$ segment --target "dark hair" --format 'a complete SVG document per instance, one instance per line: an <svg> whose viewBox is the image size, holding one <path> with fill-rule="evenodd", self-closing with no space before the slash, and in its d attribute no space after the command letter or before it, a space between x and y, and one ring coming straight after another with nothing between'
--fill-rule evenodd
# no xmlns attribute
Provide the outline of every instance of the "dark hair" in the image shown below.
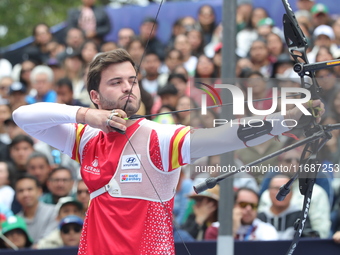
<svg viewBox="0 0 340 255"><path fill-rule="evenodd" d="M134 62L131 57L125 49L117 49L115 50L99 54L91 63L89 67L89 70L87 80L87 88L89 95L91 90L99 91L99 86L101 79L101 75L104 70L109 66L113 64L116 64L126 62L130 62L135 69L136 71L136 66ZM97 108L98 108L98 104L94 104ZM137 76L137 71L136 74Z"/></svg>
<svg viewBox="0 0 340 255"><path fill-rule="evenodd" d="M167 51L165 59L169 57L171 52L176 52L179 54L179 58L182 62L183 61L183 57L184 59L183 54L183 53L177 49L173 48L172 48Z"/></svg>
<svg viewBox="0 0 340 255"><path fill-rule="evenodd" d="M34 142L31 137L30 137L26 135L20 134L13 138L12 142L9 145L9 149L10 149L14 146L22 142L26 142L30 144L33 148Z"/></svg>
<svg viewBox="0 0 340 255"><path fill-rule="evenodd" d="M32 36L36 37L34 36L36 36L36 31L39 26L41 26L41 25L46 27L47 28L48 28L49 33L50 31L50 27L45 23L39 23L35 25L32 30Z"/></svg>
<svg viewBox="0 0 340 255"><path fill-rule="evenodd" d="M15 185L17 185L18 182L24 179L28 179L33 180L38 188L41 188L42 186L38 179L34 176L27 173L25 173L21 175L17 178Z"/></svg>
<svg viewBox="0 0 340 255"><path fill-rule="evenodd" d="M28 165L31 160L35 158L43 158L45 162L49 165L49 161L47 156L43 153L36 151L32 153L31 153L28 158L27 161L26 165Z"/></svg>
<svg viewBox="0 0 340 255"><path fill-rule="evenodd" d="M248 191L254 194L254 196L255 194L259 202L259 198L260 198L258 193L254 190L250 188L243 187L241 188L240 188L237 190L236 191L234 194L234 203L236 203L236 201L240 192L243 191Z"/></svg>
<svg viewBox="0 0 340 255"><path fill-rule="evenodd" d="M247 74L245 78L249 78L253 75L256 75L262 78L264 78L264 76L261 72L253 70L254 71L252 71L248 73Z"/></svg>
<svg viewBox="0 0 340 255"><path fill-rule="evenodd" d="M187 83L188 81L188 80L183 74L179 73L171 73L168 78L168 82L170 82L172 79L177 78L181 79L183 82Z"/></svg>
<svg viewBox="0 0 340 255"><path fill-rule="evenodd" d="M59 166L59 167L52 169L52 170L49 174L48 179L49 179L57 172L63 170L67 170L65 171L69 172L70 175L73 180L73 178L72 171L68 168L63 166Z"/></svg>
<svg viewBox="0 0 340 255"><path fill-rule="evenodd" d="M161 59L159 55L158 55L156 51L152 50L146 50L144 56L144 60L147 56L151 55L155 55L158 59L160 62L161 60Z"/></svg>
<svg viewBox="0 0 340 255"><path fill-rule="evenodd" d="M15 183L16 177L16 171L15 167L12 162L6 161L0 161L0 162L5 163L7 167L8 175L9 187L10 185L13 189Z"/></svg>
<svg viewBox="0 0 340 255"><path fill-rule="evenodd" d="M158 88L158 92L157 92L159 96L166 95L176 95L178 94L178 90L177 89L172 83L168 82L166 85Z"/></svg>
<svg viewBox="0 0 340 255"><path fill-rule="evenodd" d="M72 82L69 78L65 77L60 79L56 82L56 87L59 88L63 87L64 86L68 88L72 93L73 91L73 87Z"/></svg>

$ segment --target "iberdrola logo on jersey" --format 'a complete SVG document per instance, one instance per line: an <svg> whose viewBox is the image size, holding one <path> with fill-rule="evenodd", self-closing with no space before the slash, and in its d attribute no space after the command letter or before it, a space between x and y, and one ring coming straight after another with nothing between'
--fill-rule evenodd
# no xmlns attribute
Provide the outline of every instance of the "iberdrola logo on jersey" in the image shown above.
<svg viewBox="0 0 340 255"><path fill-rule="evenodd" d="M97 167L98 165L98 160L96 159L94 159L92 163L93 168L94 167Z"/></svg>

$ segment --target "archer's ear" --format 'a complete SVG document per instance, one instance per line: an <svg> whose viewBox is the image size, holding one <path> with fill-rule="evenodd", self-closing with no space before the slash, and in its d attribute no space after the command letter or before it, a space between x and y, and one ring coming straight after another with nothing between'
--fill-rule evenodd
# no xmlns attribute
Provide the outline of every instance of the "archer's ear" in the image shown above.
<svg viewBox="0 0 340 255"><path fill-rule="evenodd" d="M98 105L99 103L99 93L97 91L93 90L90 91L90 96L91 100L93 103Z"/></svg>

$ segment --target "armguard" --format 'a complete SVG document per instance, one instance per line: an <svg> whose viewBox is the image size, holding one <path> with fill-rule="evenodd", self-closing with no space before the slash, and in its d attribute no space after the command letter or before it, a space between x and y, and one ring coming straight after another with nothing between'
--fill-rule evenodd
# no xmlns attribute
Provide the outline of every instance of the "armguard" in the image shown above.
<svg viewBox="0 0 340 255"><path fill-rule="evenodd" d="M237 131L238 138L247 146L246 143L249 141L257 138L267 134L271 135L270 134L273 128L271 123L269 121L263 120L264 121L260 121L252 123L252 125L247 124L243 125L240 125Z"/></svg>

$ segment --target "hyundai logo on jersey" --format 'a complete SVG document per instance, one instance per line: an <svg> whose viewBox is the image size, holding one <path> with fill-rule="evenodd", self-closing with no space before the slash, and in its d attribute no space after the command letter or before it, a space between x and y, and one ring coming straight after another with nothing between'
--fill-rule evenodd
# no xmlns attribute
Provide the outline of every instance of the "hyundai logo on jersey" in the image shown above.
<svg viewBox="0 0 340 255"><path fill-rule="evenodd" d="M140 161L141 157L141 155L139 154L135 155L123 155L122 160L122 169L140 169L141 167ZM138 155L138 159L137 157Z"/></svg>
<svg viewBox="0 0 340 255"><path fill-rule="evenodd" d="M131 163L131 164L135 162L136 160L136 158L134 157L130 157L126 159L126 163Z"/></svg>

